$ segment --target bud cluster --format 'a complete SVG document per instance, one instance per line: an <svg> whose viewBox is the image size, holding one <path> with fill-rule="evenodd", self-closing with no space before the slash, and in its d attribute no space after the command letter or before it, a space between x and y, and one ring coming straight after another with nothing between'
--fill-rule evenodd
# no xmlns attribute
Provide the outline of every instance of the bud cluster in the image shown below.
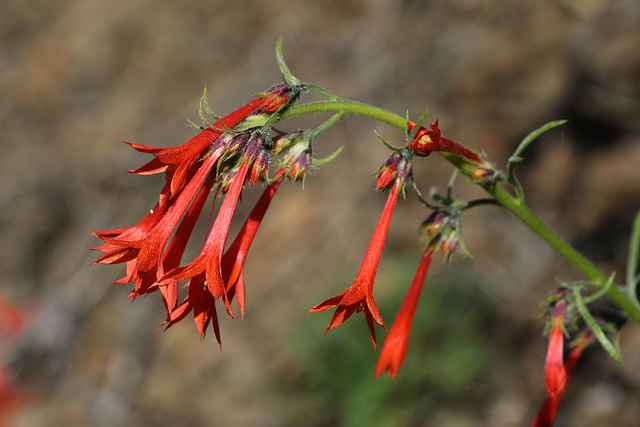
<svg viewBox="0 0 640 427"><path fill-rule="evenodd" d="M438 208L424 221L420 228L420 234L427 245L434 252L439 252L444 260L449 260L454 251L461 243L461 213L459 209L453 208L448 209Z"/></svg>
<svg viewBox="0 0 640 427"><path fill-rule="evenodd" d="M313 168L312 153L312 141L305 131L300 130L295 132L284 134L274 138L274 152L277 154L282 154L282 163L287 169L286 176L293 182L304 182L309 166Z"/></svg>

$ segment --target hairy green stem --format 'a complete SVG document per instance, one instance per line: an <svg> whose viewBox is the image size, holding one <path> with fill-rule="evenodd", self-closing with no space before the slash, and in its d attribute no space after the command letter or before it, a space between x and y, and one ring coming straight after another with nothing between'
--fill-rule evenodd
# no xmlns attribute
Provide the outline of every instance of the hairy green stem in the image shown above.
<svg viewBox="0 0 640 427"><path fill-rule="evenodd" d="M603 273L591 262L547 225L530 210L522 200L512 195L506 190L495 183L488 183L481 186L501 205L508 210L532 231L544 240L567 261L586 276L594 284L601 288L605 288L608 282L607 276ZM359 102L339 99L302 104L291 108L284 112L280 118L285 119L303 115L321 112L332 112L356 115L366 117L385 123L402 130L406 130L407 119L380 108ZM607 292L608 297L622 309L626 311L636 322L640 323L640 311L627 296L616 286L609 286ZM469 175L477 166L466 161L463 157L448 153L440 153L464 174Z"/></svg>

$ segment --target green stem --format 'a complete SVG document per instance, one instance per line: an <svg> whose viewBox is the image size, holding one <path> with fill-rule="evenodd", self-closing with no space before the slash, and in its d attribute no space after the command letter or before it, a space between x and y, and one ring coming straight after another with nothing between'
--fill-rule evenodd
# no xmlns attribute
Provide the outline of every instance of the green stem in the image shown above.
<svg viewBox="0 0 640 427"><path fill-rule="evenodd" d="M354 101L340 99L333 101L321 101L308 103L295 106L288 109L279 117L282 119L288 119L298 116L320 112L333 112L356 115L370 118L385 123L402 130L406 128L407 123L405 118L377 107Z"/></svg>
<svg viewBox="0 0 640 427"><path fill-rule="evenodd" d="M545 241L568 262L588 277L591 282L601 288L606 288L609 279L592 263L548 226L530 210L522 200L513 196L507 191L495 183L487 183L482 186L497 202L508 210L531 230ZM370 118L385 123L402 130L406 130L407 119L398 115L374 106L358 102L341 99L315 102L295 106L284 112L280 118L285 119L303 115L321 112L332 112L356 115ZM626 311L636 322L640 323L640 311L627 296L616 286L609 286L607 293L608 297L622 309ZM468 176L477 166L469 163L463 157L447 153L440 153L455 166Z"/></svg>

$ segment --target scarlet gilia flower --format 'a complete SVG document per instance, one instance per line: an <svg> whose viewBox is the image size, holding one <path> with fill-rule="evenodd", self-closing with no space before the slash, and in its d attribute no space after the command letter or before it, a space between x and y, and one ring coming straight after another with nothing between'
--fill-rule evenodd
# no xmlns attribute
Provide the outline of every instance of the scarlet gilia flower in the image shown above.
<svg viewBox="0 0 640 427"><path fill-rule="evenodd" d="M550 322L551 329L545 366L545 379L548 395L538 414L532 423L532 427L550 427L553 425L559 406L564 395L569 378L579 359L584 349L594 337L590 331L581 338L571 352L566 362L563 357L564 345L564 328L567 306L566 301L561 300L556 302L552 310L552 314Z"/></svg>
<svg viewBox="0 0 640 427"><path fill-rule="evenodd" d="M375 303L373 293L376 274L392 216L399 194L409 176L411 170L409 160L404 157L396 169L399 171L395 178L394 187L390 192L359 271L355 280L351 286L339 294L313 307L308 313L324 311L337 307L329 326L326 332L341 324L356 312L363 312L369 328L371 339L375 349L376 343L375 331L373 321L375 321L384 328L384 324Z"/></svg>
<svg viewBox="0 0 640 427"><path fill-rule="evenodd" d="M382 348L375 370L374 379L384 371L394 380L403 362L407 351L410 332L416 309L432 258L433 253L431 247L427 247L422 257L414 277L396 318L388 334L383 343Z"/></svg>
<svg viewBox="0 0 640 427"><path fill-rule="evenodd" d="M264 136L270 129L247 127L247 123L257 124L256 117L275 114L297 97L297 90L284 85L277 85L262 94L255 100L209 126L185 144L171 149L130 144L137 151L153 154L154 159L143 166L130 172L144 175L165 172L166 182L156 206L136 226L93 232L105 242L96 248L104 253L95 262L111 264L127 263L127 274L116 283L136 282L129 298L160 290L169 316L166 322L170 326L193 310L197 326L202 338L207 325L212 321L219 341L219 334L214 302L222 297L227 312L232 315L226 290L231 286L225 282L221 264L230 224L244 184L252 184L264 179L270 152ZM187 243L208 196L213 188L225 197L200 255L185 265L180 265ZM187 279L188 295L178 307L178 283ZM248 247L243 248L245 256Z"/></svg>
<svg viewBox="0 0 640 427"><path fill-rule="evenodd" d="M548 395L533 422L531 427L552 427L560 404L562 400L566 386L571 376L573 371L587 346L594 341L594 337L592 331L585 331L582 335L576 342L574 346L569 353L564 365L566 370L565 389L555 394L554 396Z"/></svg>
<svg viewBox="0 0 640 427"><path fill-rule="evenodd" d="M237 296L237 303L240 309L242 318L244 317L245 297L244 266L247 254L268 207L272 200L277 190L285 176L286 169L282 168L276 172L275 180L270 184L266 188L239 232L231 246L227 250L222 258L222 269L224 282L227 286L226 291L229 300L232 300L234 296Z"/></svg>
<svg viewBox="0 0 640 427"><path fill-rule="evenodd" d="M437 119L436 122L430 125L431 130L428 130L421 126L408 146L417 153L423 155L428 155L434 151L445 152L461 155L474 162L482 164L484 161L479 155L472 150L456 142L441 136L441 132L438 125ZM409 131L411 132L415 126L415 122L409 121L408 124Z"/></svg>

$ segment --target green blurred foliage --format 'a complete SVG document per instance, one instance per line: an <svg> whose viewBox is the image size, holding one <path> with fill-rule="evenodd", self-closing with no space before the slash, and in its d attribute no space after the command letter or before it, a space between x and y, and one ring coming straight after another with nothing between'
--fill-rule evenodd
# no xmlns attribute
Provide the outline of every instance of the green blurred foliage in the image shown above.
<svg viewBox="0 0 640 427"><path fill-rule="evenodd" d="M422 425L432 411L443 405L466 412L473 411L467 397L487 366L493 351L486 337L486 327L491 310L491 303L474 283L470 266L447 270L446 274L428 278L416 313L407 354L403 367L393 383L382 375L374 382L373 373L379 351L373 352L364 318L356 313L344 324L322 337L318 334L326 328L333 313L308 315L295 327L288 345L294 363L288 376L273 380L284 382L285 394L290 401L287 425L326 426L399 426ZM385 269L391 270L395 288L377 303L389 329L411 280L416 263L413 255L386 260ZM380 348L384 339L383 331L378 327L378 344ZM336 283L347 283L349 278L336 278ZM381 288L391 284L379 280L377 286Z"/></svg>

